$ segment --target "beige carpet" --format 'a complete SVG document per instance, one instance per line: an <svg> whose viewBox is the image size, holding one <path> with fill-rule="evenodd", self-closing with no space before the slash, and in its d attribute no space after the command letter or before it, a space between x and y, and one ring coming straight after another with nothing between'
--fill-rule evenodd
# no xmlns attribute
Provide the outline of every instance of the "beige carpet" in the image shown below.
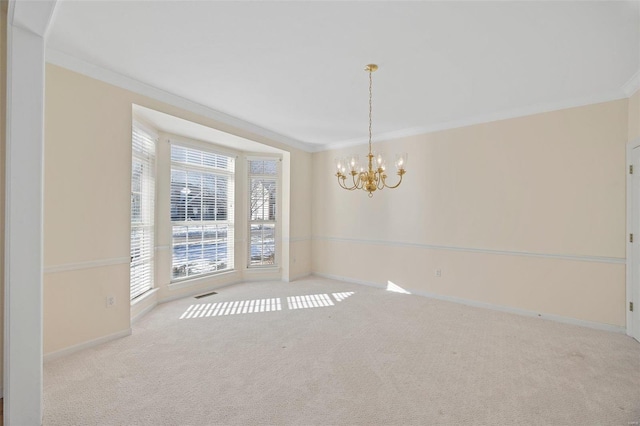
<svg viewBox="0 0 640 426"><path fill-rule="evenodd" d="M520 316L312 277L292 283L275 282L242 284L221 289L217 295L198 300L190 298L161 305L134 325L134 335L45 364L44 414L45 425L283 425L290 424L435 425L628 425L640 420L640 344L623 335Z"/></svg>

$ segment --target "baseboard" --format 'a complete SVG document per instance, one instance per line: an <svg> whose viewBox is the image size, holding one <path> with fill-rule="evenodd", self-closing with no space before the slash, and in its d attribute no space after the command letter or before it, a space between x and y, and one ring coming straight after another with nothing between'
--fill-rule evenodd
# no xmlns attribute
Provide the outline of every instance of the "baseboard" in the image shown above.
<svg viewBox="0 0 640 426"><path fill-rule="evenodd" d="M236 280L231 282L222 284L213 285L184 293L177 295L166 297L158 301L158 304L166 303L177 300L202 294L229 286L245 282L244 280Z"/></svg>
<svg viewBox="0 0 640 426"><path fill-rule="evenodd" d="M625 334L626 330L625 327L583 320L551 314L535 312L522 309L461 298L420 291L411 291L411 294L420 296L469 306L510 313L523 316L543 319L567 324L580 326L600 330ZM387 288L382 284L355 279L335 275L313 272L312 274L316 276L345 282L373 287L383 289Z"/></svg>
<svg viewBox="0 0 640 426"><path fill-rule="evenodd" d="M316 272L312 272L311 275L329 279L362 285L373 287L381 289L385 289L387 287L382 284L361 280L335 275Z"/></svg>
<svg viewBox="0 0 640 426"><path fill-rule="evenodd" d="M97 346L104 343L124 337L128 336L132 334L131 328L115 333L95 339L72 346L58 351L46 354L43 357L44 362L52 361L69 355L82 350Z"/></svg>
<svg viewBox="0 0 640 426"><path fill-rule="evenodd" d="M288 282L291 282L295 281L308 277L312 275L311 272L309 272L305 273L299 274L289 278Z"/></svg>
<svg viewBox="0 0 640 426"><path fill-rule="evenodd" d="M130 309L133 310L134 307L141 304L150 303L150 305L143 309L135 315L131 317L131 324L134 324L136 322L158 305L157 296L159 289L157 288L153 288L137 298L132 301ZM155 299L151 302L149 302L149 299Z"/></svg>
<svg viewBox="0 0 640 426"><path fill-rule="evenodd" d="M131 318L131 323L132 325L142 318L145 315L153 310L158 304L158 303L159 302L155 301L150 305L148 306L144 309Z"/></svg>

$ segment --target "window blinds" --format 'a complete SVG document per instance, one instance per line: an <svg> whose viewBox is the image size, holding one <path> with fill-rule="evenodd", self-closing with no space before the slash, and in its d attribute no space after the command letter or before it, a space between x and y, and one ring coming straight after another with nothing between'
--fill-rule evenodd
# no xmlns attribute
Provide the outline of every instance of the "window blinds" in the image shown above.
<svg viewBox="0 0 640 426"><path fill-rule="evenodd" d="M154 209L155 187L155 146L157 135L154 130L149 128L141 123L134 121L132 131L132 165L131 188L131 252L130 275L130 295L131 301L153 287L154 270L153 265L154 241Z"/></svg>
<svg viewBox="0 0 640 426"><path fill-rule="evenodd" d="M221 271L232 270L234 266L234 178L235 161L234 157L172 144L171 149L171 215L173 239L172 248L172 279L177 280Z"/></svg>

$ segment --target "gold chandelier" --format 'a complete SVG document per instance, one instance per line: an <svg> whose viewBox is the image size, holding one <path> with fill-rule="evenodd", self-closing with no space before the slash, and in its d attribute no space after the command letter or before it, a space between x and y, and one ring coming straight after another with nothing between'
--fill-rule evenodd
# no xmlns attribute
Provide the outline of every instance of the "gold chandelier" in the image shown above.
<svg viewBox="0 0 640 426"><path fill-rule="evenodd" d="M361 189L368 192L369 197L373 197L373 192L385 188L395 189L401 184L403 176L406 172L405 168L407 160L407 154L403 153L397 154L395 164L399 181L393 186L387 184L386 164L382 154L372 152L372 73L378 69L377 64L369 64L364 68L369 74L369 151L367 155L367 168L363 165L359 164L358 156L352 156L349 158L337 158L336 163L338 183L343 189L350 190ZM351 175L352 179L352 183L349 187L346 182L347 175Z"/></svg>

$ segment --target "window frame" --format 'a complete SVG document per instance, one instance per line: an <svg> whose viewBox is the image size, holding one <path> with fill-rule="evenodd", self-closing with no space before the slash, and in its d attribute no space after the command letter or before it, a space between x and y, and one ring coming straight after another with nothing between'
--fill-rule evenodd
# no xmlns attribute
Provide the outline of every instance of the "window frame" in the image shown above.
<svg viewBox="0 0 640 426"><path fill-rule="evenodd" d="M281 221L282 161L281 155L272 155L264 154L260 155L254 154L245 156L246 178L246 193L245 197L247 204L247 211L245 216L246 222L247 241L246 250L246 268L249 270L255 270L278 269L280 266L280 262L282 246L281 241ZM274 178L276 182L275 216L274 220L251 220L251 181L252 177ZM251 225L257 223L274 225L274 258L273 263L267 264L251 265ZM251 174L250 161L276 161L276 175Z"/></svg>
<svg viewBox="0 0 640 426"><path fill-rule="evenodd" d="M237 153L226 150L222 147L208 143L200 143L180 137L171 136L168 140L169 144L168 160L169 166L169 183L168 187L169 203L169 230L171 242L169 248L171 252L169 270L169 284L183 283L187 281L200 279L212 276L229 273L237 270L235 231L236 195ZM229 187L227 189L227 220L174 221L171 216L171 193L172 189L171 178L174 170L185 171L193 171L203 173L209 173L219 176L224 176L228 178ZM227 225L227 253L233 264L229 268L188 275L180 277L174 277L174 227L179 226L187 227L192 226L218 226ZM172 150L173 146L228 157L233 163L233 172L218 168L213 168L199 165L175 162L172 159Z"/></svg>

